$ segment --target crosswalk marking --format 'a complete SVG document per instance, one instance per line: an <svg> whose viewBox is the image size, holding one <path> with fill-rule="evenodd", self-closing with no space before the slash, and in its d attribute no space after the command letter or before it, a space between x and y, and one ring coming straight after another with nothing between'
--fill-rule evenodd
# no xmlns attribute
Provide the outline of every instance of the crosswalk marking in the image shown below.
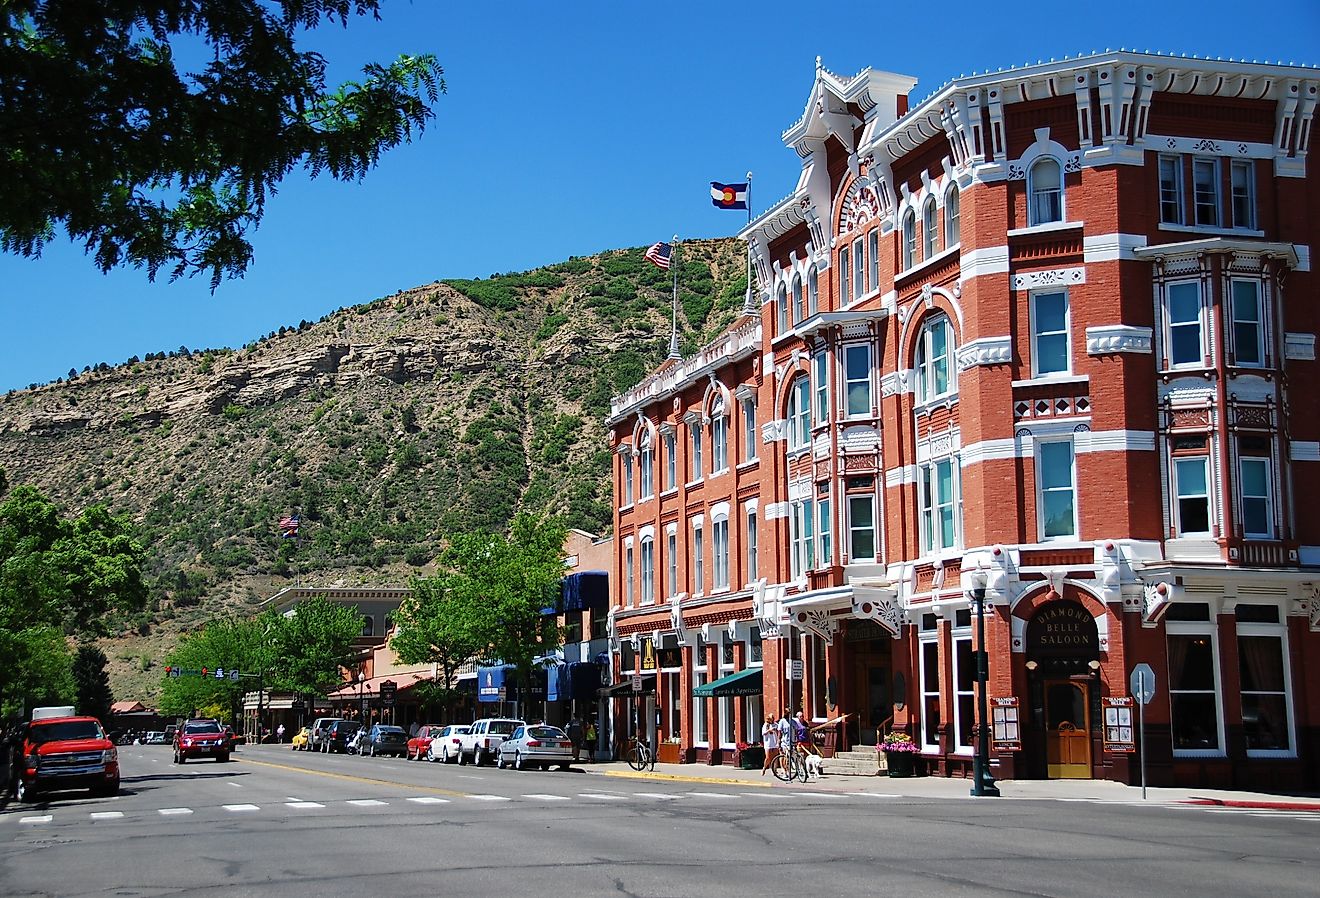
<svg viewBox="0 0 1320 898"><path fill-rule="evenodd" d="M180 815L189 815L195 812L189 808L178 807L176 808L166 808L158 809L158 813L163 816Z"/></svg>
<svg viewBox="0 0 1320 898"><path fill-rule="evenodd" d="M535 793L531 794L524 794L522 797L535 800L550 801L565 801L570 800L568 797L564 796L548 794Z"/></svg>
<svg viewBox="0 0 1320 898"><path fill-rule="evenodd" d="M123 812L115 811L108 812L95 812L90 814L90 818L93 820L103 820L118 819L124 816Z"/></svg>
<svg viewBox="0 0 1320 898"><path fill-rule="evenodd" d="M840 798L844 797L841 793L818 792L795 792L791 794L802 797L815 798L823 797L828 798Z"/></svg>
<svg viewBox="0 0 1320 898"><path fill-rule="evenodd" d="M474 800L498 802L512 800L506 796L479 794L468 795L467 797Z"/></svg>
<svg viewBox="0 0 1320 898"><path fill-rule="evenodd" d="M448 803L449 799L442 798L431 796L409 797L407 801L420 804L433 804Z"/></svg>
<svg viewBox="0 0 1320 898"><path fill-rule="evenodd" d="M286 806L295 809L316 809L323 808L326 806L320 803L309 801L293 801L291 802L286 802Z"/></svg>
<svg viewBox="0 0 1320 898"><path fill-rule="evenodd" d="M897 798L902 797L895 793L876 793L860 791L847 792L846 794L856 796L879 798Z"/></svg>
<svg viewBox="0 0 1320 898"><path fill-rule="evenodd" d="M53 820L53 815L48 814L44 815L27 816L19 819L19 823L36 824L42 824L49 823Z"/></svg>
<svg viewBox="0 0 1320 898"><path fill-rule="evenodd" d="M233 805L221 805L226 810L232 812L248 812L261 810L259 806L251 804L237 804Z"/></svg>
<svg viewBox="0 0 1320 898"><path fill-rule="evenodd" d="M634 792L633 795L639 797L657 799L671 800L677 796L669 793L641 792Z"/></svg>
<svg viewBox="0 0 1320 898"><path fill-rule="evenodd" d="M738 798L737 794L733 793L709 792L692 791L685 794L695 797L723 799L726 798Z"/></svg>
<svg viewBox="0 0 1320 898"><path fill-rule="evenodd" d="M358 807L365 807L386 806L388 802L372 799L365 799L361 800L349 800L345 803Z"/></svg>
<svg viewBox="0 0 1320 898"><path fill-rule="evenodd" d="M579 797L586 798L609 801L624 800L625 796L619 795L599 793L578 793Z"/></svg>

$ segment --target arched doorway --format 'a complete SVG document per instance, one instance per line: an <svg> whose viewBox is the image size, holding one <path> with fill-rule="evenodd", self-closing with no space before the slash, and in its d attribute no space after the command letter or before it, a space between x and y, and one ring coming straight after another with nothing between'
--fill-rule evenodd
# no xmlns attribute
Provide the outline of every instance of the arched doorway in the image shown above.
<svg viewBox="0 0 1320 898"><path fill-rule="evenodd" d="M1033 769L1048 778L1091 778L1091 733L1095 716L1094 706L1099 701L1099 685L1096 679L1099 651L1099 636L1094 616L1083 604L1073 600L1060 599L1042 604L1027 624L1025 645L1030 696L1030 719L1035 732Z"/></svg>

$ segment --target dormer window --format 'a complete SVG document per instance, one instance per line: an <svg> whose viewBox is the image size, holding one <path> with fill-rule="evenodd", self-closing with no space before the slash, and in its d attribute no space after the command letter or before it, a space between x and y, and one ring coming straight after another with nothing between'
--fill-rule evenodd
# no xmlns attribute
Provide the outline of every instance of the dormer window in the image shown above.
<svg viewBox="0 0 1320 898"><path fill-rule="evenodd" d="M1028 173L1029 209L1029 225L1038 225L1063 221L1063 205L1062 174L1059 162L1051 157L1044 157L1034 163Z"/></svg>

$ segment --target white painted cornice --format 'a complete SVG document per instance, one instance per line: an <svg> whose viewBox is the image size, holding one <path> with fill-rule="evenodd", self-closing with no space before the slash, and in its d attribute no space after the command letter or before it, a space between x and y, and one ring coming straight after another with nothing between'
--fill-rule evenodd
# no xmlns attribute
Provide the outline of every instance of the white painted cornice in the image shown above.
<svg viewBox="0 0 1320 898"><path fill-rule="evenodd" d="M1152 328L1121 325L1106 325L1086 328L1087 353L1091 355L1103 355L1121 353L1152 353Z"/></svg>

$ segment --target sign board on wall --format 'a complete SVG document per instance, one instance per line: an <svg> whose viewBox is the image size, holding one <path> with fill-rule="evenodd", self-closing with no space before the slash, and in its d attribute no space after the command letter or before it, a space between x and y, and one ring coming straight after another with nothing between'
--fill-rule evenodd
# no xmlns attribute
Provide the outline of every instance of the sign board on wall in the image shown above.
<svg viewBox="0 0 1320 898"><path fill-rule="evenodd" d="M792 659L789 664L788 672L790 680L804 680L804 662L800 659Z"/></svg>
<svg viewBox="0 0 1320 898"><path fill-rule="evenodd" d="M1136 730L1133 723L1134 698L1130 696L1102 697L1102 704L1104 719L1104 749L1109 752L1122 753L1133 753L1136 747Z"/></svg>
<svg viewBox="0 0 1320 898"><path fill-rule="evenodd" d="M991 697L992 737L994 751L1013 752L1022 750L1020 730L1019 709L1019 699L1015 696Z"/></svg>
<svg viewBox="0 0 1320 898"><path fill-rule="evenodd" d="M650 638L644 638L641 643L641 670L655 670L657 665L655 642Z"/></svg>

